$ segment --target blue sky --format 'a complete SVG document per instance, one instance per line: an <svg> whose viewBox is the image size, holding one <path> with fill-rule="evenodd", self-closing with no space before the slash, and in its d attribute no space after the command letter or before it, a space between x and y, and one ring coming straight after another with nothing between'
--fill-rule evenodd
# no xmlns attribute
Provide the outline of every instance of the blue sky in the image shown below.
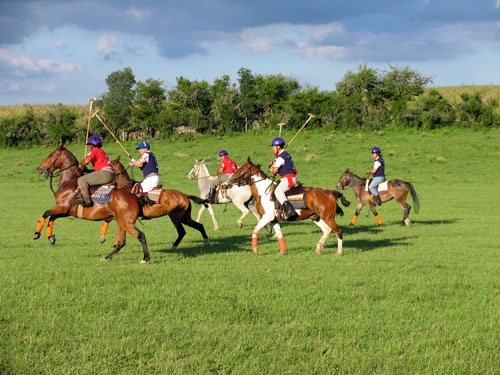
<svg viewBox="0 0 500 375"><path fill-rule="evenodd" d="M139 82L149 78L162 79L166 89L174 87L178 77L213 83L214 79L228 74L235 84L239 68L246 68L257 74L284 74L298 80L301 85L309 85L333 92L336 83L349 71L357 72L360 63L381 70L394 66L406 66L433 78L433 86L447 86L500 84L500 0L210 0L120 0L82 1L60 0L0 0L0 105L25 104L87 104L90 97L98 96L107 90L105 79L110 73L130 67Z"/></svg>

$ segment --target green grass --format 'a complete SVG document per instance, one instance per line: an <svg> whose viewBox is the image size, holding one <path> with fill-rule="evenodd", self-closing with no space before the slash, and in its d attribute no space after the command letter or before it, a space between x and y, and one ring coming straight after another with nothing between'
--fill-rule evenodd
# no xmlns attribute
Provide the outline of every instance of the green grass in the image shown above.
<svg viewBox="0 0 500 375"><path fill-rule="evenodd" d="M204 249L200 234L187 227L187 234L177 251L164 250L176 237L168 217L137 224L146 234L152 257L151 265L139 265L142 254L139 242L130 237L126 246L109 264L99 260L111 250L116 227L112 223L106 244L99 244L99 223L70 218L55 221L56 244L52 247L44 236L35 242L31 239L38 217L54 203L47 181L36 174L36 166L54 149L0 150L0 186L2 190L0 272L0 374L368 374L497 374L500 367L500 335L499 330L500 276L498 223L500 219L499 181L500 135L497 131L476 132L451 130L432 133L316 133L305 129L289 148L305 185L333 188L346 167L361 176L373 164L369 150L374 144L382 148L389 178L400 178L413 183L421 199L421 212L411 214L412 227L401 227L402 210L392 201L378 209L386 225L379 227L364 208L355 227L347 226L354 212L354 196L349 188L343 192L353 203L337 221L344 228L344 257L335 258L336 240L332 234L321 257L313 252L321 231L311 222L284 223L283 230L288 247L287 256L280 256L276 239L261 231L258 256L252 255L250 238L255 219L248 215L241 230L235 227L240 212L231 205L214 206L221 230L215 233L207 212L202 218L213 246ZM212 173L218 168L218 149L226 149L239 164L248 156L266 166L272 157L269 144L275 133L257 133L223 139L205 138L191 141L153 143L152 148L158 157L164 186L197 195L196 183L185 178L195 160L204 158ZM118 144L104 146L111 157L125 156ZM83 145L68 145L76 155L83 158ZM124 145L134 155L135 142Z"/></svg>

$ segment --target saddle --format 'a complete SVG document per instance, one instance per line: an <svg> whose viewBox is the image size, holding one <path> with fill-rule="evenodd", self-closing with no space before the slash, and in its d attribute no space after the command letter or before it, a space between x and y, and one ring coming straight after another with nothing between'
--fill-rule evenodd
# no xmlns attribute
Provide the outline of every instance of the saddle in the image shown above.
<svg viewBox="0 0 500 375"><path fill-rule="evenodd" d="M233 185L226 182L221 182L223 183L218 184L215 189L216 189L216 193L214 198L214 202L217 204L220 203L219 200L219 192L220 194L222 199L230 199L228 196L228 189L232 188Z"/></svg>
<svg viewBox="0 0 500 375"><path fill-rule="evenodd" d="M161 195L163 191L162 185L161 184L157 186L152 190L148 192L144 193L142 190L142 186L139 184L141 183L137 183L133 186L132 193L139 197L140 200L142 204L152 205L155 204L159 204L160 202Z"/></svg>
<svg viewBox="0 0 500 375"><path fill-rule="evenodd" d="M388 194L388 181L386 178L384 181L380 183L377 187L377 192L378 190L379 194ZM371 193L369 190L369 184L371 183L372 179L367 179L365 183L365 194L367 195L371 195Z"/></svg>
<svg viewBox="0 0 500 375"><path fill-rule="evenodd" d="M290 203L291 203L294 209L306 209L307 207L305 199L307 191L310 188L304 186L299 182L296 186L286 192L285 191L285 195ZM285 220L285 209L276 198L274 194L274 191L278 183L273 183L271 187L271 192L270 197L274 202L278 220L283 221ZM315 218L312 219L315 220Z"/></svg>

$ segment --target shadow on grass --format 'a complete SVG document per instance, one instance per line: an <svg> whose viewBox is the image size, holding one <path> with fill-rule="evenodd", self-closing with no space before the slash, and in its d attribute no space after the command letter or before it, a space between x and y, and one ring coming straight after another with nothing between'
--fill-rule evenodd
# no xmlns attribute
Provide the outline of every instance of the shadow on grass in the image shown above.
<svg viewBox="0 0 500 375"><path fill-rule="evenodd" d="M355 249L362 252L372 251L382 249L386 249L395 246L407 246L411 245L411 236L404 236L406 237L394 238L372 239L366 239L352 240L348 242L348 249ZM412 237L415 238L415 236Z"/></svg>
<svg viewBox="0 0 500 375"><path fill-rule="evenodd" d="M210 247L204 247L202 242L194 244L192 242L188 244L181 243L177 249L167 249L163 248L158 252L168 253L172 254L173 253L181 255L187 258L191 258L211 254L234 252L248 252L251 248L251 233L230 236L223 238L210 239Z"/></svg>

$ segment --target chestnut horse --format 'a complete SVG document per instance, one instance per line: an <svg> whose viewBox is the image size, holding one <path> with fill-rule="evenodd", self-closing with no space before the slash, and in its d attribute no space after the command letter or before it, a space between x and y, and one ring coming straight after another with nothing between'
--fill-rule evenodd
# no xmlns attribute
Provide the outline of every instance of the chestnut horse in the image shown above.
<svg viewBox="0 0 500 375"><path fill-rule="evenodd" d="M357 206L356 211L350 225L355 225L359 214L364 205L368 207L375 217L379 225L383 225L383 221L378 214L374 206L373 198L370 193L365 191L367 179L358 176L347 169L341 176L336 186L338 190L350 185L357 199ZM403 180L395 179L388 181L387 192L383 191L379 193L382 203L395 199L400 206L403 212L403 220L401 225L410 226L411 223L409 217L411 206L405 202L409 192L410 192L415 208L417 214L420 206L418 196L412 184Z"/></svg>
<svg viewBox="0 0 500 375"><path fill-rule="evenodd" d="M147 219L156 218L168 215L176 229L178 237L169 249L176 249L186 234L183 224L195 229L202 235L204 242L204 246L210 246L210 242L203 225L192 219L191 214L192 207L190 199L199 204L206 204L204 200L198 197L192 195L188 195L177 190L169 189L162 189L159 199L159 203L151 204L143 204L140 216ZM136 182L131 179L127 171L120 161L120 156L111 162L116 174L117 187L131 192ZM105 242L105 237L108 225L111 220L107 220L103 225L101 232L101 242Z"/></svg>
<svg viewBox="0 0 500 375"><path fill-rule="evenodd" d="M49 218L46 233L51 244L55 244L55 237L53 233L54 222L57 218L71 216L89 220L98 221L116 219L117 223L117 235L113 252L107 255L104 260L110 261L126 243L126 231L139 240L142 245L144 256L141 263L150 263L150 258L145 235L135 225L141 211L140 203L136 196L124 190L113 189L108 204L95 203L90 207L84 207L75 204L75 195L78 188L77 181L82 174L81 170L78 166L78 160L64 145L60 145L44 159L37 169L39 174L44 174L46 179L50 177L50 185L52 190L52 178L57 176L53 173L59 169L59 189L54 192L56 205L49 210L45 211L37 223L33 239L39 239L47 218Z"/></svg>
<svg viewBox="0 0 500 375"><path fill-rule="evenodd" d="M236 170L229 180L229 183L245 184L249 184L260 215L261 219L255 227L252 234L252 249L255 255L258 253L258 239L259 231L269 223L273 225L280 248L280 254L286 253L286 246L278 219L278 214L276 208L272 186L274 182L261 170L260 165L254 165L248 157L246 163ZM303 203L305 208L296 207L295 209L298 215L287 221L298 221L310 218L322 230L323 234L316 246L316 254L321 254L324 247L324 243L332 231L337 235L337 250L334 255L338 256L343 254L342 241L342 231L335 222L335 214L343 215L343 211L337 204L337 198L341 198L344 205L349 205L349 202L338 192L321 188L309 187L304 187L304 194Z"/></svg>

